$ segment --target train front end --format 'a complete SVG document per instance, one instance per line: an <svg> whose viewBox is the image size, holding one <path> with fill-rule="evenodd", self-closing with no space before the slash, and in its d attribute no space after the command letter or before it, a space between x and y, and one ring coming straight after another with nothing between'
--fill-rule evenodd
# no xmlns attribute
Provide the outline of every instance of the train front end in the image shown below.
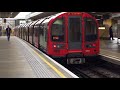
<svg viewBox="0 0 120 90"><path fill-rule="evenodd" d="M83 63L85 62L85 58L88 57L93 56L97 56L99 53L99 37L98 24L94 17L93 17L87 13L75 12L70 12L66 13L59 15L54 19L53 18L49 24L49 31L48 35L49 37L48 44L49 44L47 48L48 48L48 54L54 57L66 57L68 63Z"/></svg>

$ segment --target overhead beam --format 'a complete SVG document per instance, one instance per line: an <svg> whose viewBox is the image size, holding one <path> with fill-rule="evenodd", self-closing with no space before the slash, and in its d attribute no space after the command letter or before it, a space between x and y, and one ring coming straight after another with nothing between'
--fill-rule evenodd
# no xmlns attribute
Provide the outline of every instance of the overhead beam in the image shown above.
<svg viewBox="0 0 120 90"><path fill-rule="evenodd" d="M59 13L60 12L45 12L41 13L38 15L28 18L29 19L33 20L34 22L34 20L46 17L52 15Z"/></svg>

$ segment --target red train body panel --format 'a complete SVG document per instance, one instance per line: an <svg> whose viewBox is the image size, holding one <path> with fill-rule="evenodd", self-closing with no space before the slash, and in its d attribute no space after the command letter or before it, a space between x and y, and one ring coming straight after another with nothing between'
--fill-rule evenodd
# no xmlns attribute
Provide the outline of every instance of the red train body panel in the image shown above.
<svg viewBox="0 0 120 90"><path fill-rule="evenodd" d="M93 56L97 56L99 53L100 52L99 48L99 35L98 24L95 18L87 13L83 12L64 12L66 13L61 13L51 16L47 17L37 20L34 22L29 26L29 30L27 32L28 34L26 38L28 37L29 39L29 43L33 44L36 47L42 50L52 57L82 57ZM19 29L20 28L17 28L19 32ZM17 34L17 29L16 32ZM28 26L27 24L26 26ZM22 34L18 34L20 35Z"/></svg>

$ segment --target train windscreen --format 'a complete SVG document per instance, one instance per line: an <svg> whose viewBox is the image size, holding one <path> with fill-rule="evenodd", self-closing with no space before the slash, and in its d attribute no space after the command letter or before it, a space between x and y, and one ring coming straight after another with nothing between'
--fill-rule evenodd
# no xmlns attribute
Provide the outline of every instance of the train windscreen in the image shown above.
<svg viewBox="0 0 120 90"><path fill-rule="evenodd" d="M98 35L97 32L97 25L95 21L93 19L89 18L85 18L85 41L92 42L90 41L95 41L96 40Z"/></svg>
<svg viewBox="0 0 120 90"><path fill-rule="evenodd" d="M63 25L64 27L63 20L64 19L57 19L52 25L51 31L52 41L57 41L61 42L64 41L64 30Z"/></svg>

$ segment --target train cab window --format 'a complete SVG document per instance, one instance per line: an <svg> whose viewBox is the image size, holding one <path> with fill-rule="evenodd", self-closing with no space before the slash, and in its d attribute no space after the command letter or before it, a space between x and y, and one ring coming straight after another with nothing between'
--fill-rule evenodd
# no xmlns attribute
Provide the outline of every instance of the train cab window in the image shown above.
<svg viewBox="0 0 120 90"><path fill-rule="evenodd" d="M97 31L97 25L95 21L93 19L89 18L85 18L85 41L95 41L97 38L97 34L98 36Z"/></svg>
<svg viewBox="0 0 120 90"><path fill-rule="evenodd" d="M62 17L61 19L57 19L52 25L51 30L51 34L52 38L51 36L52 40L53 41L60 41L60 42L64 41L64 27L63 29L64 26Z"/></svg>

